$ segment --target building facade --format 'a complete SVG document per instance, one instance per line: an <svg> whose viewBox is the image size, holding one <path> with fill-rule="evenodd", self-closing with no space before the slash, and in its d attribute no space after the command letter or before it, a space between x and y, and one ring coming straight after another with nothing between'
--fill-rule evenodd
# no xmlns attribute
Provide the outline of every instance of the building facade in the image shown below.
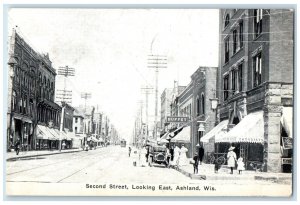
<svg viewBox="0 0 300 205"><path fill-rule="evenodd" d="M168 132L167 131L167 127L168 123L166 121L167 116L171 116L171 109L170 105L171 103L171 99L172 89L170 88L166 88L161 95L161 127L162 133Z"/></svg>
<svg viewBox="0 0 300 205"><path fill-rule="evenodd" d="M292 109L293 103L293 80L294 56L293 51L294 15L292 10L254 9L245 10L243 9L227 9L220 11L220 53L218 75L218 87L217 92L220 105L218 111L218 121L228 120L228 131L227 140L222 142L233 143L236 148L237 155L243 157L246 161L246 167L249 169L254 162L261 162L263 171L282 172L282 139L283 131L289 128L282 126L283 109ZM261 116L261 121L256 124L254 128L262 127L260 129L252 129L252 136L241 131L238 137L244 136L243 140L232 140L233 135L239 128L250 116ZM245 126L244 130L248 130Z"/></svg>

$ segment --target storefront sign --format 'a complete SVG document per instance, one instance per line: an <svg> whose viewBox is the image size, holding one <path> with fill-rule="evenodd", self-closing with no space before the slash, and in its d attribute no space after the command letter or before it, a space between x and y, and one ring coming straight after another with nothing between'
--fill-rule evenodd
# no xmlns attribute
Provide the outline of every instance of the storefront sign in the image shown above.
<svg viewBox="0 0 300 205"><path fill-rule="evenodd" d="M292 162L292 158L282 158L282 164L290 164L291 166Z"/></svg>
<svg viewBox="0 0 300 205"><path fill-rule="evenodd" d="M282 137L282 142L284 150L285 149L292 149L293 147L293 139L289 137Z"/></svg>
<svg viewBox="0 0 300 205"><path fill-rule="evenodd" d="M177 123L184 122L188 122L189 118L187 117L183 117L175 116L173 117L169 116L167 117L167 121L168 123L175 122L179 122Z"/></svg>

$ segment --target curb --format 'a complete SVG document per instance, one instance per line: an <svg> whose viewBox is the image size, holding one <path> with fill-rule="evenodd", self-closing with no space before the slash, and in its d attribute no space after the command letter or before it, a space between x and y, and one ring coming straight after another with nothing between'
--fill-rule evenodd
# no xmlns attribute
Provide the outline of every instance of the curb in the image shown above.
<svg viewBox="0 0 300 205"><path fill-rule="evenodd" d="M19 159L34 157L45 156L52 155L61 154L65 154L78 152L85 151L83 150L73 150L75 151L65 152L59 152L51 153L39 154L24 156L20 156L8 158L7 157L6 161L11 161Z"/></svg>
<svg viewBox="0 0 300 205"><path fill-rule="evenodd" d="M284 183L288 180L292 180L292 176L260 176L253 174L255 175L249 176L232 176L220 175L216 176L212 175L196 175L188 172L182 169L178 168L172 168L175 170L192 179L201 180L248 180L267 181L272 181L278 183Z"/></svg>

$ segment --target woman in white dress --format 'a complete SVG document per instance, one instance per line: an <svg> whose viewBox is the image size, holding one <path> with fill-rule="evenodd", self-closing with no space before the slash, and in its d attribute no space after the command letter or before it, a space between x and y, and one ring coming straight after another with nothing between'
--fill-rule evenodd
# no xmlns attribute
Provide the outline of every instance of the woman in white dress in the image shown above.
<svg viewBox="0 0 300 205"><path fill-rule="evenodd" d="M188 163L187 154L185 154L189 151L188 150L184 145L183 143L182 146L180 150L179 165L180 166L184 166L188 165Z"/></svg>
<svg viewBox="0 0 300 205"><path fill-rule="evenodd" d="M174 156L172 162L171 160L171 165L174 166L178 166L178 162L180 153L180 150L178 146L176 145L174 149Z"/></svg>

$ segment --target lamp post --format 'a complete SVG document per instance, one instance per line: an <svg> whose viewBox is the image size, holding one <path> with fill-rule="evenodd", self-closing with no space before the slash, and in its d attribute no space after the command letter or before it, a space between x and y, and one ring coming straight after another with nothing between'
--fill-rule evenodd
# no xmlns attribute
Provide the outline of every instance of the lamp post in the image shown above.
<svg viewBox="0 0 300 205"><path fill-rule="evenodd" d="M9 150L9 145L11 133L12 115L13 107L12 107L13 89L14 70L14 68L17 64L17 63L16 59L12 56L11 55L8 62L9 68L9 74L8 83L9 89L8 93L9 93L8 99L8 103L7 118L8 122L7 138L7 150Z"/></svg>

